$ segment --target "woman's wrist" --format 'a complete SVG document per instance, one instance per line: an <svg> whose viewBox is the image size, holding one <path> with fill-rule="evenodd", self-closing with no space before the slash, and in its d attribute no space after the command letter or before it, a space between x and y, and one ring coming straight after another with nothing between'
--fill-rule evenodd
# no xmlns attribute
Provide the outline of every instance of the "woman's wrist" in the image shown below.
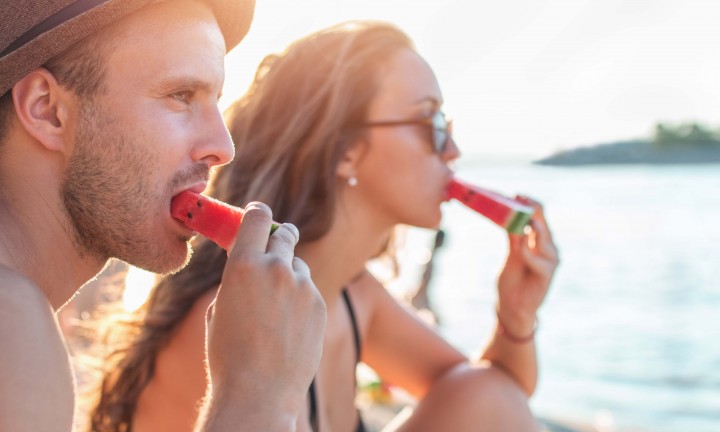
<svg viewBox="0 0 720 432"><path fill-rule="evenodd" d="M521 344L528 343L534 340L534 337L539 324L539 322L536 316L529 320L525 319L521 320L509 321L503 318L498 308L496 309L497 323L497 333L509 341L514 343Z"/></svg>

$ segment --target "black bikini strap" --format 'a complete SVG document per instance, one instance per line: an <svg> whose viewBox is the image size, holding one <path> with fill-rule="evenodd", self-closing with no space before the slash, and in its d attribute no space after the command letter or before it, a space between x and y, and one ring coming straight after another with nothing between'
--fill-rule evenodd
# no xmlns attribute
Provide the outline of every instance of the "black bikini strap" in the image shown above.
<svg viewBox="0 0 720 432"><path fill-rule="evenodd" d="M359 328L353 306L349 295L346 288L342 289L342 294L348 310L353 331L355 345L356 357L356 363L360 363L361 353L361 340L360 335Z"/></svg>
<svg viewBox="0 0 720 432"><path fill-rule="evenodd" d="M309 408L309 421L311 428L312 432L319 432L319 428L317 410L317 401L315 389L315 380L313 379L308 390Z"/></svg>
<svg viewBox="0 0 720 432"><path fill-rule="evenodd" d="M356 318L355 312L349 295L346 287L342 291L343 298L346 304L352 327L354 339L356 355L356 363L360 363L361 343L359 328ZM315 388L315 380L313 379L308 390L309 408L309 420L312 431L317 432L319 431L317 399ZM360 420L356 431L365 431L364 426Z"/></svg>

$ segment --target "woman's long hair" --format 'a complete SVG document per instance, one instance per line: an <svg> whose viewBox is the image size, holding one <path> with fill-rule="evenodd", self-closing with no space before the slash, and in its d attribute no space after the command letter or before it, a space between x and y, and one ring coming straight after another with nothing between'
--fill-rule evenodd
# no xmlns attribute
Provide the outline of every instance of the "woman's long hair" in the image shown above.
<svg viewBox="0 0 720 432"><path fill-rule="evenodd" d="M333 221L333 213L340 180L336 176L337 165L349 147L360 140L368 107L377 90L377 76L384 62L401 48L414 49L409 38L394 26L380 22L363 21L345 23L310 35L291 44L283 53L266 57L262 62L248 91L227 110L225 118L236 146L236 156L233 162L217 170L210 186L210 194L224 201L243 208L249 201L261 201L271 206L275 220L293 223L299 228L302 243L317 240L327 233ZM139 396L153 376L156 357L197 299L209 290L219 285L226 259L224 251L207 240L199 239L190 263L186 268L159 281L153 289L148 301L131 324L121 347L111 354L90 417L90 430L97 432L129 432Z"/></svg>

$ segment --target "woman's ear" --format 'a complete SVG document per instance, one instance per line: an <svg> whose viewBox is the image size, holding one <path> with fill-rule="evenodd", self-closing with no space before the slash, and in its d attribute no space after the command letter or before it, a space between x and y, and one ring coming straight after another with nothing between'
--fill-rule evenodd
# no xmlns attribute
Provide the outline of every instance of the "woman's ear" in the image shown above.
<svg viewBox="0 0 720 432"><path fill-rule="evenodd" d="M336 173L339 178L346 182L352 178L356 178L359 166L367 149L367 143L362 140L356 140L345 152L339 162L336 169Z"/></svg>
<svg viewBox="0 0 720 432"><path fill-rule="evenodd" d="M15 84L12 90L12 94L15 111L21 124L27 133L34 138L45 148L52 151L65 151L65 136L68 125L69 105L72 101L69 92L62 89L53 75L44 68L38 68L27 75Z"/></svg>

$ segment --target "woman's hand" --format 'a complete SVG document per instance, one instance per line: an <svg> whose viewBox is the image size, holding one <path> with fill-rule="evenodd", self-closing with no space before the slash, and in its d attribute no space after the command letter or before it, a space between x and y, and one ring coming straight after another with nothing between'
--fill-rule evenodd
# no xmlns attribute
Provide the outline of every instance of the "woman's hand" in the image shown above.
<svg viewBox="0 0 720 432"><path fill-rule="evenodd" d="M547 224L542 206L537 202L525 197L516 197L519 201L533 206L535 210L525 234L509 234L509 253L505 266L498 279L499 300L498 305L498 316L506 330L512 334L520 337L532 334L535 324L537 310L545 298L559 261L558 251Z"/></svg>

